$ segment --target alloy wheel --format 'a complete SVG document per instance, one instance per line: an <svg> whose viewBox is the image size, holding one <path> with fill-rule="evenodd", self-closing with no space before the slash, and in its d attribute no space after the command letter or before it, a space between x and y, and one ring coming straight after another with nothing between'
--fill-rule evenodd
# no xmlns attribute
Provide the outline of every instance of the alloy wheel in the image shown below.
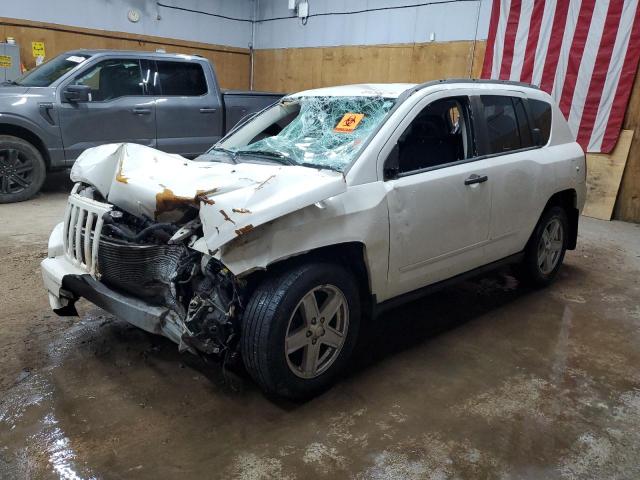
<svg viewBox="0 0 640 480"><path fill-rule="evenodd" d="M0 149L0 194L13 194L18 193L28 188L32 184L34 176L34 166L32 160L26 155L16 149L10 148Z"/></svg>
<svg viewBox="0 0 640 480"><path fill-rule="evenodd" d="M349 311L346 298L342 291L333 285L323 285L314 288L305 294L290 317L286 333L285 346L285 353L288 365L292 372L299 377L308 379L317 377L327 370L337 359L346 340L349 323Z"/></svg>
<svg viewBox="0 0 640 480"><path fill-rule="evenodd" d="M538 246L537 263L539 269L542 274L547 275L553 271L557 265L561 256L563 247L563 237L564 235L562 223L558 218L552 218L545 227L540 238Z"/></svg>

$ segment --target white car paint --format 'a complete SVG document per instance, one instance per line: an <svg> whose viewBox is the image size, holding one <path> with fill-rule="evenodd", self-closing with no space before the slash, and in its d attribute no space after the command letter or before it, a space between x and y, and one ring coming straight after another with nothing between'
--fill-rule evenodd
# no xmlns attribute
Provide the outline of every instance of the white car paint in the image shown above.
<svg viewBox="0 0 640 480"><path fill-rule="evenodd" d="M544 147L489 157L385 181L383 166L399 136L421 110L432 101L449 96L488 94L521 96L552 102L547 93L520 85L465 82L435 83L421 88L411 84L365 85L326 88L303 92L284 98L283 102L303 96L380 96L403 99L364 147L355 162L341 173L304 167L245 164L199 163L137 145L107 145L86 151L75 164L71 178L95 186L108 201L133 214L144 214L152 217L172 212L158 207L167 189L177 202L199 202L204 236L191 243L191 247L219 259L238 278L288 258L320 247L349 242L363 243L371 294L381 302L522 251L550 196L569 188L576 191L576 208L581 211L585 200L585 173L584 154L573 138L558 108L554 106L550 140ZM64 276L79 271L60 251L59 227L52 234L48 258L43 263L43 273L54 309L65 303L59 290ZM487 174L490 181L465 187L463 180L473 173ZM268 123L269 111L249 123Z"/></svg>

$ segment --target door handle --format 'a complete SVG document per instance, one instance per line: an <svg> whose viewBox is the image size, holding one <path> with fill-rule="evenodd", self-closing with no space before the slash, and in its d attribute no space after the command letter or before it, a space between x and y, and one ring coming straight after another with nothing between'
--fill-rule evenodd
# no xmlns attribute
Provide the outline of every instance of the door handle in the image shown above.
<svg viewBox="0 0 640 480"><path fill-rule="evenodd" d="M464 184L468 186L469 185L481 183L485 182L489 179L487 175L483 175L471 174L466 180L465 178Z"/></svg>
<svg viewBox="0 0 640 480"><path fill-rule="evenodd" d="M206 114L207 113L215 113L217 109L212 107L204 107L199 109L200 113Z"/></svg>
<svg viewBox="0 0 640 480"><path fill-rule="evenodd" d="M144 115L152 113L150 108L138 107L134 107L131 112L137 115Z"/></svg>

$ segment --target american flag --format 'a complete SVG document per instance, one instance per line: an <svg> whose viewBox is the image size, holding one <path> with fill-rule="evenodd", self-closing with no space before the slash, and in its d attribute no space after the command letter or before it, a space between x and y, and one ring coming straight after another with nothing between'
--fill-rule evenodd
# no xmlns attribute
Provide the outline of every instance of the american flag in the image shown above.
<svg viewBox="0 0 640 480"><path fill-rule="evenodd" d="M615 146L622 124L640 56L640 11L637 0L493 0L486 53L481 77L488 78L521 81L534 84L551 94L565 116L577 140L586 151L609 153Z"/></svg>

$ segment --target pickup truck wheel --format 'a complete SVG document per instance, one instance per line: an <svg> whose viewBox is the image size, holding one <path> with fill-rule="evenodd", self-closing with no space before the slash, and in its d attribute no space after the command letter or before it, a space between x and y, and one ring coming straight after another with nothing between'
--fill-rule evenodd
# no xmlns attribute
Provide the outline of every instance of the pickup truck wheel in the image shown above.
<svg viewBox="0 0 640 480"><path fill-rule="evenodd" d="M245 366L252 377L266 392L292 399L304 399L319 393L332 384L348 362L356 341L360 320L360 306L358 290L353 276L343 268L329 263L310 263L294 267L280 274L270 277L257 287L247 305L242 322L241 352Z"/></svg>
<svg viewBox="0 0 640 480"><path fill-rule="evenodd" d="M12 136L0 136L0 203L10 203L23 201L32 198L41 188L46 176L46 166L41 154L32 144L20 138Z"/></svg>
<svg viewBox="0 0 640 480"><path fill-rule="evenodd" d="M562 263L566 252L568 235L568 220L565 210L560 207L554 206L544 212L536 227L532 236L526 248L524 261L519 270L520 276L524 281L535 286L546 286L553 282Z"/></svg>

